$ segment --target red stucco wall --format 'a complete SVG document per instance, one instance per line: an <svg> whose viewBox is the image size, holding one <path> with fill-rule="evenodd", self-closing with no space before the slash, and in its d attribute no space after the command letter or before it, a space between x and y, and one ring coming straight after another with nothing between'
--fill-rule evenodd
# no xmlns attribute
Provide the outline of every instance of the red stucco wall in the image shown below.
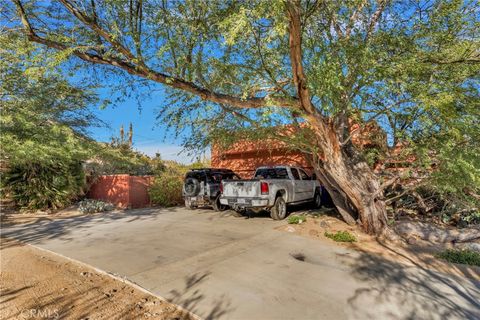
<svg viewBox="0 0 480 320"><path fill-rule="evenodd" d="M224 151L214 144L211 151L211 161L212 167L221 168L227 168L233 170L243 178L252 178L256 167L263 166L288 165L301 167L311 174L313 169L308 160L307 155L299 151L291 151L284 142L277 140L268 139L260 141L253 141L243 140L234 144ZM362 127L352 121L351 124L352 141L358 148L362 149L370 145L386 146L386 136L377 124L373 122ZM291 126L279 127L279 134L284 137L295 134L295 127Z"/></svg>
<svg viewBox="0 0 480 320"><path fill-rule="evenodd" d="M252 178L256 168L260 166L290 165L304 168L307 172L311 173L313 168L310 165L305 155L300 152L290 151L281 143L274 141L270 141L261 143L257 142L253 143L245 141L241 141L227 150L221 150L214 146L212 148L211 163L212 167L219 168L224 168L231 169L243 178Z"/></svg>
<svg viewBox="0 0 480 320"><path fill-rule="evenodd" d="M130 176L129 203L132 208L139 208L146 207L150 205L150 199L148 193L148 188L153 182L154 176Z"/></svg>
<svg viewBox="0 0 480 320"><path fill-rule="evenodd" d="M125 174L122 175L106 175L98 177L91 186L87 194L88 198L101 200L110 202L120 208L140 208L150 206L150 200L148 194L148 187L153 181L153 176L132 176Z"/></svg>

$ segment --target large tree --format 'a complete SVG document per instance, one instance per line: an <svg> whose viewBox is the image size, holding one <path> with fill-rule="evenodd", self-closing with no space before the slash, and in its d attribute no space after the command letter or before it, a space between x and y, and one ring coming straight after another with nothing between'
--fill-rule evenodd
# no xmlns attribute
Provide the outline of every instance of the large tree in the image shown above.
<svg viewBox="0 0 480 320"><path fill-rule="evenodd" d="M382 190L392 181L380 181L352 143L352 118L364 123L376 119L385 120L387 133L395 140L413 134L411 125L418 126L424 111L440 111L444 108L462 108L465 101L478 97L479 27L478 14L480 5L475 1L392 1L380 0L336 1L296 0L246 1L169 1L165 0L91 1L60 0L51 2L14 0L17 14L28 39L56 50L60 58L74 57L91 64L106 66L103 70L106 74L120 70L145 80L161 84L168 88L171 99L163 112L167 120L181 128L191 123L206 130L193 135L213 135L238 127L254 130L276 124L299 125L309 140L291 139L290 144L311 154L315 169L321 181L330 193L337 208L348 223L354 223L357 216L367 233L380 233L386 226L386 209ZM70 58L69 63L79 62Z"/></svg>

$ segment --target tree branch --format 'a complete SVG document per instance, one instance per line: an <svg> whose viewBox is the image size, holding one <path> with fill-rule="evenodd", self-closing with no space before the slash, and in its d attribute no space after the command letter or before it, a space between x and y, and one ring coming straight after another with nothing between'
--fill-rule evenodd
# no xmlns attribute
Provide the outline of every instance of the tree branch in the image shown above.
<svg viewBox="0 0 480 320"><path fill-rule="evenodd" d="M350 38L351 33L354 26L357 21L357 17L359 13L362 10L366 3L366 1L362 1L362 2L359 6L353 13L349 19L349 21L345 31L345 38L348 39Z"/></svg>
<svg viewBox="0 0 480 320"><path fill-rule="evenodd" d="M129 50L120 43L113 38L107 31L100 27L96 20L89 17L76 8L73 4L66 0L59 0L67 9L69 11L79 20L86 25L96 33L107 41L117 50L121 53L128 59L132 62L136 61L137 59Z"/></svg>
<svg viewBox="0 0 480 320"><path fill-rule="evenodd" d="M268 106L288 107L297 106L299 101L294 97L281 97L273 96L242 98L212 91L201 87L194 83L180 78L172 77L166 74L152 70L146 67L140 68L131 61L126 61L120 58L114 57L107 57L101 54L82 51L69 46L63 43L43 38L37 35L31 25L26 15L24 8L19 0L13 0L17 7L17 11L19 15L27 36L30 41L45 45L58 50L66 50L71 49L73 54L83 60L98 64L110 65L122 69L128 73L166 85L173 88L182 90L200 97L202 99L217 103L221 103L240 108L260 108ZM128 52L124 54L130 55Z"/></svg>
<svg viewBox="0 0 480 320"><path fill-rule="evenodd" d="M315 113L314 107L313 107L302 63L302 50L301 45L302 39L300 6L300 2L297 0L290 0L286 2L289 19L289 37L290 57L294 82L298 95L301 108L306 112L311 115Z"/></svg>
<svg viewBox="0 0 480 320"><path fill-rule="evenodd" d="M382 13L385 8L387 0L378 0L377 3L378 8L377 9L372 15L370 19L370 21L365 38L365 42L368 42L369 38L375 27L375 26L380 18Z"/></svg>

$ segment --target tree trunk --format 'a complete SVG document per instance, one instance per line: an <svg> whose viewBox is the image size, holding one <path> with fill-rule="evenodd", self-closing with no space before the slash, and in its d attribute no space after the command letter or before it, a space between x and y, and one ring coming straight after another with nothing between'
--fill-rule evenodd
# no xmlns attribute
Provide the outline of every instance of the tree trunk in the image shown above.
<svg viewBox="0 0 480 320"><path fill-rule="evenodd" d="M344 109L336 115L335 122L325 117L313 106L302 62L302 22L301 15L302 9L300 0L290 0L285 2L289 23L289 38L290 58L294 82L298 97L299 107L314 133L318 150L314 165L319 178L330 194L338 210L347 223L355 224L354 216L358 216L365 232L372 234L381 234L387 225L386 220L386 209L384 201L379 198L383 194L377 178L366 162L355 149L350 140L342 138L345 133L350 134L348 127L347 105L343 101ZM340 142L349 140L343 146Z"/></svg>
<svg viewBox="0 0 480 320"><path fill-rule="evenodd" d="M330 133L327 135L319 134L317 129L317 140L322 141L321 146L322 154L317 156L313 164L318 177L331 196L333 201L339 212L347 223L351 224L355 224L355 219L359 220L365 232L372 234L380 234L387 225L386 212L386 207L382 198L383 194L378 179L372 170L352 145L341 146L338 138L332 126L327 126Z"/></svg>

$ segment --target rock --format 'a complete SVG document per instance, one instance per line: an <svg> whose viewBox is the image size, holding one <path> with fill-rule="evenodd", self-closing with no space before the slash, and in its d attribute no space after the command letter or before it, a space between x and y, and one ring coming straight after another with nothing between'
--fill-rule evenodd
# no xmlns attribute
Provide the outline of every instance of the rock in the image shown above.
<svg viewBox="0 0 480 320"><path fill-rule="evenodd" d="M285 230L288 232L295 232L296 231L294 227L290 226L288 226Z"/></svg>
<svg viewBox="0 0 480 320"><path fill-rule="evenodd" d="M328 223L324 221L321 221L320 224L321 227L324 228L329 228L330 227Z"/></svg>
<svg viewBox="0 0 480 320"><path fill-rule="evenodd" d="M402 238L406 239L413 237L434 243L448 243L469 242L473 240L480 239L480 229L473 227L462 229L440 226L435 225L431 223L407 221L405 222L400 222L395 225L394 229Z"/></svg>
<svg viewBox="0 0 480 320"><path fill-rule="evenodd" d="M147 307L152 306L156 304L155 301L148 301L144 303L144 306Z"/></svg>
<svg viewBox="0 0 480 320"><path fill-rule="evenodd" d="M412 245L416 243L416 238L411 236L412 237L408 237L407 239L407 243L410 245Z"/></svg>
<svg viewBox="0 0 480 320"><path fill-rule="evenodd" d="M459 244L456 246L455 247L465 250L465 249L475 251L480 253L480 243L475 242L471 242L469 243L465 243Z"/></svg>

